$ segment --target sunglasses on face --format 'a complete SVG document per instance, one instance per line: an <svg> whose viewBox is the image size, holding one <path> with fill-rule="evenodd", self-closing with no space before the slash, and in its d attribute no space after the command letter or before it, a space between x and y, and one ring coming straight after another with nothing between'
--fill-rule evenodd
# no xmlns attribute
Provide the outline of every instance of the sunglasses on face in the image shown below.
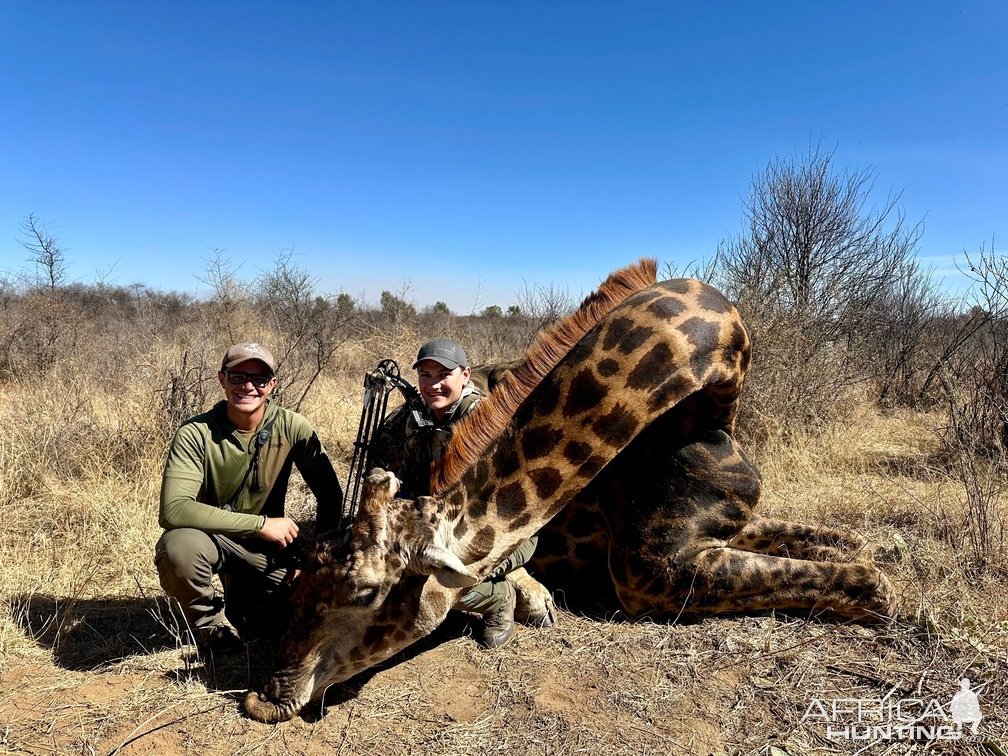
<svg viewBox="0 0 1008 756"><path fill-rule="evenodd" d="M236 386L251 382L257 388L264 388L273 380L273 375L269 374L257 374L233 371L226 371L229 383Z"/></svg>

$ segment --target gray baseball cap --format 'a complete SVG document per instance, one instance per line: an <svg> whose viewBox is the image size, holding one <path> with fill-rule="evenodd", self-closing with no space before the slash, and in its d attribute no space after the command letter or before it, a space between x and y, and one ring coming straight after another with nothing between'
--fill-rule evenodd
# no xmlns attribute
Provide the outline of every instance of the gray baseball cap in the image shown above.
<svg viewBox="0 0 1008 756"><path fill-rule="evenodd" d="M417 360L411 367L415 370L421 361L428 360L433 360L447 368L465 367L469 365L465 351L458 343L446 338L435 338L421 346L417 355Z"/></svg>
<svg viewBox="0 0 1008 756"><path fill-rule="evenodd" d="M276 365L274 357L270 350L260 344L252 342L233 344L226 352L222 360L221 370L226 371L245 360L258 360L268 367L271 373L275 373Z"/></svg>

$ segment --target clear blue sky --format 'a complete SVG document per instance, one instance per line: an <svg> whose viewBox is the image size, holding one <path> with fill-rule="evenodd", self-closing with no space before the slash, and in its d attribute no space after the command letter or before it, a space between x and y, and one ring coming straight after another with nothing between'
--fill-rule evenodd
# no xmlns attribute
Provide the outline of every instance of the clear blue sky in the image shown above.
<svg viewBox="0 0 1008 756"><path fill-rule="evenodd" d="M898 190L909 221L925 220L919 257L942 275L962 251L1003 244L1008 222L1008 2L981 2L479 2L0 2L0 272L25 267L18 226L33 212L62 240L72 278L197 292L211 249L219 248L251 279L286 248L326 293L343 291L375 302L383 289L400 292L421 306L442 299L457 312L512 302L523 283L565 286L575 295L588 291L611 269L645 254L681 264L704 257L741 228L742 200L753 176L774 156L790 156L821 140L842 167L875 169L878 200Z"/></svg>

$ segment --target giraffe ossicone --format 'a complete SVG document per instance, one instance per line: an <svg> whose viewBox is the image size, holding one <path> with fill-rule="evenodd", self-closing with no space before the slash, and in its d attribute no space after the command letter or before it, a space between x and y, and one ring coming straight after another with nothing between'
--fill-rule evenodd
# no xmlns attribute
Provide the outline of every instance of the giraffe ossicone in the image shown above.
<svg viewBox="0 0 1008 756"><path fill-rule="evenodd" d="M609 580L627 613L661 618L780 609L866 620L884 618L893 612L894 596L888 580L871 562L859 537L766 518L754 513L760 491L759 472L732 436L740 392L750 358L750 338L736 309L718 291L699 281L680 279L655 283L657 262L646 259L612 274L575 312L540 335L521 362L477 372L493 389L473 414L461 421L432 478L432 497L398 499L394 476L374 469L365 482L358 515L349 532L316 550L292 599L292 619L280 646L276 669L262 691L247 694L244 709L261 722L289 719L329 686L363 672L435 630L467 586L484 577L525 538L539 531L540 544L532 572L545 581Z"/></svg>

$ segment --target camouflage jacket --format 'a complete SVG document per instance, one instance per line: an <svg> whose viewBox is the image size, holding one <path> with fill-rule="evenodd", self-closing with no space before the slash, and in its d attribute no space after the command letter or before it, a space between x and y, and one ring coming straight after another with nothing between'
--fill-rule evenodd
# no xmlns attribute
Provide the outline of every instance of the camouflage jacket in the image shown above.
<svg viewBox="0 0 1008 756"><path fill-rule="evenodd" d="M403 495L421 496L430 494L430 478L432 464L442 456L452 435L454 425L464 417L470 414L483 397L482 392L470 382L464 387L461 398L447 413L443 421L438 425L432 412L425 409L422 416L423 424L417 420L411 408L405 404L392 413L383 424L373 447L371 460L373 466L381 467L394 473L403 483Z"/></svg>

